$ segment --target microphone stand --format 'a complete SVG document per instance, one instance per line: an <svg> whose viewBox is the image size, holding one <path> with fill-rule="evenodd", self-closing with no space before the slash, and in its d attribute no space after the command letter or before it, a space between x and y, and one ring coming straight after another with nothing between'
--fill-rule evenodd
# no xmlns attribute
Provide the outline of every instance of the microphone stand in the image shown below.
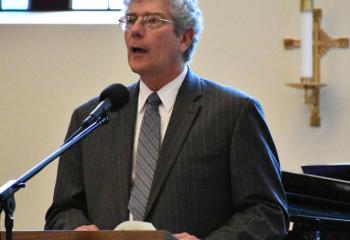
<svg viewBox="0 0 350 240"><path fill-rule="evenodd" d="M13 216L15 209L15 202L14 193L20 189L25 187L25 183L39 172L55 159L63 153L79 142L88 135L96 129L100 127L108 122L108 116L105 114L96 119L92 124L85 128L79 133L78 131L74 133L72 137L68 138L68 140L64 142L64 144L46 158L40 162L27 172L16 180L11 180L7 182L7 183L0 187L0 216L4 209L5 216L6 240L12 240L12 232L14 219Z"/></svg>

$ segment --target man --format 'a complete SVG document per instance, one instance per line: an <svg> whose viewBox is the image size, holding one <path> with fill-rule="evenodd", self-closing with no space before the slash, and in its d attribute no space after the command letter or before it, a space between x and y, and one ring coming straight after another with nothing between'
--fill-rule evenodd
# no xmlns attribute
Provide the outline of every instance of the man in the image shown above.
<svg viewBox="0 0 350 240"><path fill-rule="evenodd" d="M109 124L98 130L71 150L64 154L60 160L53 204L47 212L45 229L66 229L87 230L112 229L121 222L130 219L152 222L157 229L164 229L172 232L177 239L282 239L287 232L288 224L286 201L282 185L276 149L264 120L261 108L257 101L240 91L200 78L185 66L191 58L201 30L201 14L195 0L133 0L126 3L127 8L126 15L120 20L124 30L129 64L132 70L140 76L139 82L129 86L130 102L118 112L111 114ZM77 129L83 119L97 105L97 100L93 99L80 107L73 113L68 136ZM144 135L144 123L151 119L160 124L149 123L151 129ZM150 95L156 98L156 104L150 103ZM152 138L153 134L161 139Z"/></svg>

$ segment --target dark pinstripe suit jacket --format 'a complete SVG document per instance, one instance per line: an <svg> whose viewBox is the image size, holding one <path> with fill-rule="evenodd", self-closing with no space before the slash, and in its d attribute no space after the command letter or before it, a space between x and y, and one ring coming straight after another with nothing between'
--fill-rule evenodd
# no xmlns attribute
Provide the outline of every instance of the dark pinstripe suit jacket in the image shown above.
<svg viewBox="0 0 350 240"><path fill-rule="evenodd" d="M159 229L164 229L174 233L186 231L201 238L216 239L282 239L287 230L288 224L286 201L280 178L279 162L274 144L264 120L261 108L255 100L239 91L201 78L189 71L179 91L161 150L146 211L146 221L150 221ZM110 123L95 132L61 157L59 164L58 173L53 203L46 215L46 229L71 229L84 224L95 224L101 229L111 229L129 217L127 208L131 185L131 170L134 129L137 109L138 83L129 86L131 97L129 104L118 112L110 114ZM68 135L78 127L83 119L97 105L97 98L79 107L73 114Z"/></svg>

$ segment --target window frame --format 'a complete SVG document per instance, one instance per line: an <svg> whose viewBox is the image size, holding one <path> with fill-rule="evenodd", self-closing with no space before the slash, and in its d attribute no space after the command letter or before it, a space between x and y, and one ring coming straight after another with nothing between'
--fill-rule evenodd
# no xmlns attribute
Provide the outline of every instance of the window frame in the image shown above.
<svg viewBox="0 0 350 240"><path fill-rule="evenodd" d="M27 12L48 11L119 11L122 9L120 8L111 8L110 0L102 0L107 2L107 7L105 8L77 8L73 9L73 0L27 0L27 4L28 8L26 9L15 9L17 8L9 9L3 9L3 1L6 1L4 0L0 0L0 12ZM119 0L120 2L120 6L124 5L123 4L123 0Z"/></svg>

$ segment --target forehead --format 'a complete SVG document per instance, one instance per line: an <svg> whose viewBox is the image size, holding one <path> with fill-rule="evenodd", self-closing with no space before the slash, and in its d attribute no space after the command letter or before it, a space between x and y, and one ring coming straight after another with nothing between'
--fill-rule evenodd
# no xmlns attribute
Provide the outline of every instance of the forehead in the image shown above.
<svg viewBox="0 0 350 240"><path fill-rule="evenodd" d="M131 13L140 13L138 14L146 13L151 12L149 13L157 12L170 14L170 6L168 2L168 0L132 0L129 5L127 11L127 12Z"/></svg>

